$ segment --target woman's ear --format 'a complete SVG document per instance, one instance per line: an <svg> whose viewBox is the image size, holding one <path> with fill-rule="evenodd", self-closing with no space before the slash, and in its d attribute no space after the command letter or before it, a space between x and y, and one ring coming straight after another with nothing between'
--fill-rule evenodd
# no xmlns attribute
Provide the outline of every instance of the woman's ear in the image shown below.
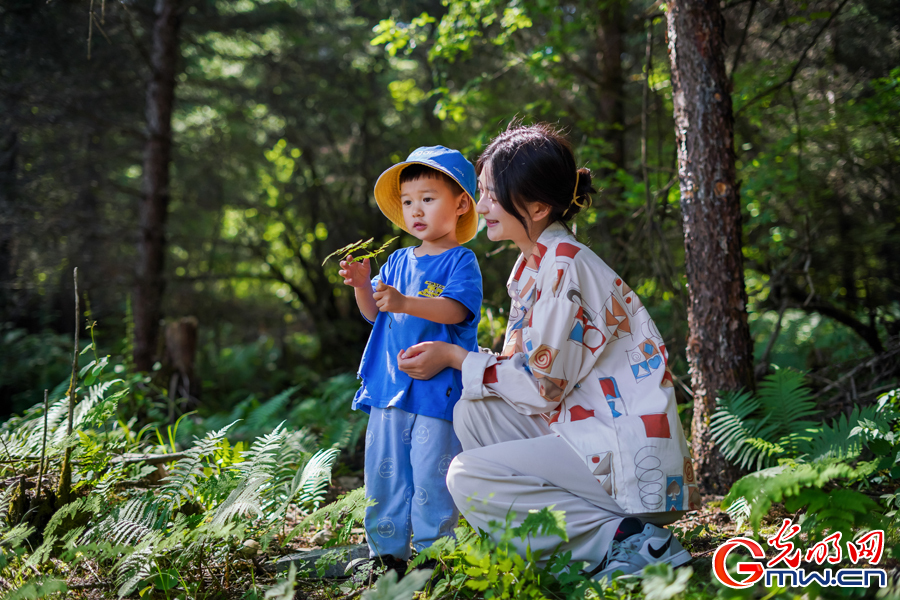
<svg viewBox="0 0 900 600"><path fill-rule="evenodd" d="M540 202L532 202L527 204L527 208L530 219L534 222L539 222L548 217L552 211L551 207L547 204Z"/></svg>

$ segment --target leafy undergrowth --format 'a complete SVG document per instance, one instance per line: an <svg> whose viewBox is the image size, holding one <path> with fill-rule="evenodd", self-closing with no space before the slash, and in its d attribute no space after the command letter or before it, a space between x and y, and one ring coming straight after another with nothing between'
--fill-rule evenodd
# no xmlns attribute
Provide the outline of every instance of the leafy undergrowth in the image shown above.
<svg viewBox="0 0 900 600"><path fill-rule="evenodd" d="M761 407L733 405L728 424L731 443L777 450L779 464L749 475L736 484L727 497L705 498L705 509L691 512L670 527L695 559L680 569L655 564L639 574L601 583L586 578L568 553L544 557L517 553L512 542L540 534L566 538L565 515L549 508L529 515L521 526L498 523L492 537L476 535L466 524L416 557L412 566L434 559L434 571L414 571L399 581L388 573L374 587L321 577L342 547L363 542L361 523L366 505L357 464L352 459L361 424L320 417L337 414L347 382L335 379L322 399L302 399L291 412L313 415L336 426L319 432L269 422L287 406L288 393L232 416L246 419L247 424L191 420L194 439L184 443L178 435L179 425L136 430L134 422L120 419L120 404L131 402L135 379L109 374L109 359L95 357L57 390L68 390L0 426L0 598L99 598L288 600L292 598L384 600L517 599L636 599L772 597L861 597L855 590L832 588L730 590L717 583L711 573L712 553L726 540L741 535L765 542L789 518L806 527L796 540L801 546L820 540L827 531L885 528L887 535L883 567L896 572L897 531L893 525L900 496L894 485L900 448L896 391L881 397L876 411L860 412L814 434L822 455L814 461L780 451L787 443L770 443L763 428L748 429ZM292 568L277 578L275 564L280 556L322 548L335 549L300 572ZM340 455L344 457L337 477L331 477ZM894 589L885 589L878 597L896 597Z"/></svg>

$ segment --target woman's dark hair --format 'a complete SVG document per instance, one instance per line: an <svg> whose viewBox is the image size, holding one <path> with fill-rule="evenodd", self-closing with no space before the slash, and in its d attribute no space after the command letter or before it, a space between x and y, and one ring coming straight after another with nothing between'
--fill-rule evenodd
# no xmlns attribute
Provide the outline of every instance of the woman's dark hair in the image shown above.
<svg viewBox="0 0 900 600"><path fill-rule="evenodd" d="M577 168L571 146L562 134L552 126L545 123L523 126L512 123L506 131L494 138L479 158L476 165L476 172L479 177L485 166L490 166L494 189L492 195L506 211L517 218L529 232L529 226L521 211L528 202L541 202L551 207L550 222L569 222L589 201L589 193L595 193L589 169Z"/></svg>

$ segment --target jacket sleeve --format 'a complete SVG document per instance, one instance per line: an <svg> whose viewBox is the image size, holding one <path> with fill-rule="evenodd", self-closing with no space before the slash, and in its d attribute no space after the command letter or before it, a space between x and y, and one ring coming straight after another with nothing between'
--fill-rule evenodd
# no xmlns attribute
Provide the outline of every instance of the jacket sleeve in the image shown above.
<svg viewBox="0 0 900 600"><path fill-rule="evenodd" d="M530 415L552 412L559 404L593 368L607 343L607 331L605 326L596 322L601 317L590 310L585 310L581 294L587 283L579 285L585 267L576 261L554 284L552 290L543 289L526 317L526 323L522 330L524 351L513 355L505 360L491 355L471 353L463 363L463 399L474 399L490 396L500 396L522 414ZM602 291L594 291L591 295L596 305L602 297ZM578 290L577 295L565 292L572 289Z"/></svg>

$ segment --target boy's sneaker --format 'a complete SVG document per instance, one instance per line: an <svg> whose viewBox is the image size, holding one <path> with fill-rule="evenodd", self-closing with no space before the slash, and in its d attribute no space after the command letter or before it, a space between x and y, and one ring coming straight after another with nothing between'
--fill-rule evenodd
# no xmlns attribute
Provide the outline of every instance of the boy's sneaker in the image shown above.
<svg viewBox="0 0 900 600"><path fill-rule="evenodd" d="M352 581L358 585L371 585L382 575L391 570L396 570L398 581L403 578L407 570L407 561L401 560L396 558L391 554L382 556L356 559L348 563L344 573L349 576Z"/></svg>
<svg viewBox="0 0 900 600"><path fill-rule="evenodd" d="M691 553L685 550L672 533L665 529L648 523L641 528L639 519L632 517L623 519L611 544L609 552L599 566L586 575L596 580L611 576L616 570L627 574L640 573L647 564L667 563L675 567L682 565L692 559Z"/></svg>

